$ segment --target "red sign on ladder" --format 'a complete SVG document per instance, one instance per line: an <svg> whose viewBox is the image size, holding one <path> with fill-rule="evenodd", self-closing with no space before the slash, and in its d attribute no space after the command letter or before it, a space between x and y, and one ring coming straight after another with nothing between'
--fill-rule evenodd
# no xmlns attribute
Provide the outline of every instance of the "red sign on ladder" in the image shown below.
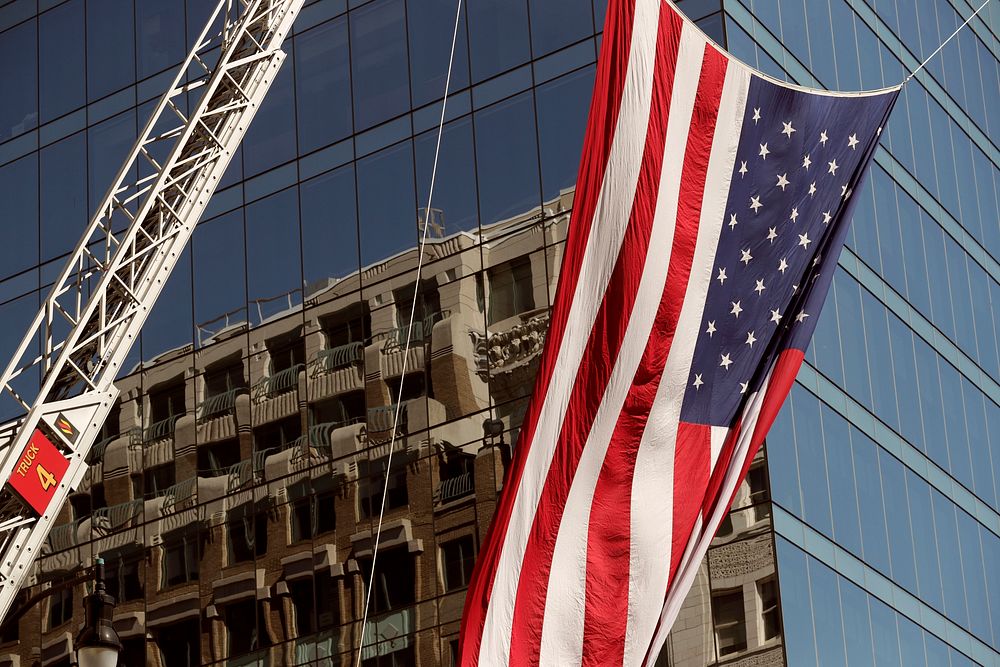
<svg viewBox="0 0 1000 667"><path fill-rule="evenodd" d="M36 429L33 433L20 458L9 480L10 487L39 515L44 515L56 490L68 468L69 462L42 432Z"/></svg>

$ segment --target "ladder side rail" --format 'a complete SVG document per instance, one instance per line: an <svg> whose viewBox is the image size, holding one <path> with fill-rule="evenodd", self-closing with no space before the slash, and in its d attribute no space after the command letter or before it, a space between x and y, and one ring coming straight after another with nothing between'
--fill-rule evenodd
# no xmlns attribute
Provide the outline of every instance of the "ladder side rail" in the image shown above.
<svg viewBox="0 0 1000 667"><path fill-rule="evenodd" d="M190 67L194 57L203 45L212 26L222 9L233 0L219 0L215 9L171 84L166 94L162 96L122 166L116 175L84 232L74 251L64 266L58 278L53 284L44 302L43 306L48 306L68 290L67 284L76 272L74 269L81 260L87 249L94 241L95 232L102 227L101 223L106 219L105 212L112 206L117 195L122 189L125 178L136 163L142 147L148 143L150 133L155 126L167 104ZM52 316L47 317L44 307L39 312L0 379L0 386L6 386L29 345L34 341L44 322ZM113 235L109 227L105 235Z"/></svg>
<svg viewBox="0 0 1000 667"><path fill-rule="evenodd" d="M111 338L95 372L89 376L77 368L78 374L96 390L106 383L109 389L96 399L100 405L93 411L94 421L83 426L76 448L71 447L71 467L59 488L46 516L30 524L8 530L0 549L0 610L7 610L46 535L51 520L71 488L75 487L87 469L83 462L93 439L117 394L113 386L115 359L119 362L126 356L137 333L188 239L209 198L271 83L284 57L280 45L304 0L269 1L267 15L283 6L277 26L267 25L265 45L246 32L252 23L262 19L253 11L246 11L239 29L233 31L227 22L220 34L232 36L228 49L223 49L211 78L214 83L203 96L195 112L188 117L184 133L171 152L171 158L161 171L156 186L150 188L141 215L137 215L123 240L113 239L117 249L109 266L86 269L87 275L103 274L82 310L87 316L78 318L69 338L58 345L59 357L47 374L42 392L21 423L17 437L10 443L2 469L7 479L25 441L39 421L46 397L62 366L69 362L73 348L97 309L102 308L101 317L106 316L108 290L120 270L128 267L128 254L136 255L138 235L141 230L152 241L144 227L155 202L162 201L163 188L177 159L184 151L220 83L229 74L227 59L245 36L259 48L272 50L271 57L261 59L262 65L241 83L254 89L246 104L229 109L230 118L215 126L226 129L222 136L211 138L216 144L214 157L202 161L202 173L193 172L183 177L189 191L177 186L178 193L188 195L178 202L186 205L187 211L161 215L162 244L149 256L143 255L140 277L136 281L142 290L131 314L118 309L116 330L107 333ZM37 334L46 316L55 317L54 300L72 290L58 285L52 289L53 300L47 301L35 319L35 325L18 349L22 357ZM85 273L83 252L89 248L94 233L104 218L98 213L63 275L63 283L74 275L73 267L78 264L77 277ZM106 199L106 205L112 207L132 164L128 164L120 172ZM228 0L222 0L185 63L185 70L204 43L204 37L222 6L229 8ZM1 516L0 526L15 526L21 518ZM0 515L6 515L11 503L9 497L0 499ZM160 112L175 92L178 79L161 101ZM139 157L143 144L139 140L131 156L132 161ZM154 116L147 124L146 135L154 128L157 120ZM174 217L175 221L163 229L162 217ZM259 8L262 0L246 3L247 7ZM77 298L83 293L83 285L77 280ZM10 375L16 359L5 372L4 380ZM220 141L234 144L228 151ZM178 213L188 219L186 224L178 218ZM271 67L273 71L269 79L265 74ZM114 235L107 229L109 243Z"/></svg>

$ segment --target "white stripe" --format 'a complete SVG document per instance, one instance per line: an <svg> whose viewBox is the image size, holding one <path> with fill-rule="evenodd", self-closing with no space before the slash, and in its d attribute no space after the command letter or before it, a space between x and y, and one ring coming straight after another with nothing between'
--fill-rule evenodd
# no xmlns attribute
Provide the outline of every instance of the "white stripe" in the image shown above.
<svg viewBox="0 0 1000 667"><path fill-rule="evenodd" d="M583 450L565 506L554 551L546 600L539 665L561 666L579 664L582 658L586 588L587 545L590 510L597 482L609 444L645 349L664 289L675 227L684 154L690 127L706 41L696 28L684 24L679 42L676 71L672 91L657 200L647 254L634 305L618 356Z"/></svg>
<svg viewBox="0 0 1000 667"><path fill-rule="evenodd" d="M711 451L710 470L714 470L716 463L729 431L727 427L711 427Z"/></svg>
<svg viewBox="0 0 1000 667"><path fill-rule="evenodd" d="M732 176L750 81L750 72L731 61L726 73L707 172L698 233L689 281L670 352L637 454L631 498L631 540L629 582L629 606L624 665L637 665L642 663L654 633L666 592L673 530L674 453L683 395L690 379L691 365L709 287Z"/></svg>
<svg viewBox="0 0 1000 667"><path fill-rule="evenodd" d="M648 125L659 14L659 0L636 0L629 59L623 88L621 106L605 173L568 318L568 324L557 357L558 361L544 399L535 433L529 448L500 556L484 625L479 661L484 667L507 664L509 659L512 621L520 570L529 533L542 489L548 472L571 392L593 323L618 255L633 203Z"/></svg>
<svg viewBox="0 0 1000 667"><path fill-rule="evenodd" d="M656 633L651 642L650 658L647 665L651 666L666 640L711 542L719 526L729 510L728 500L732 497L738 484L742 481L742 466L746 459L750 444L767 391L758 391L750 396L742 415L740 432L737 438L731 463L720 486L719 497L725 501L718 503L711 517L706 522L699 518L689 539L684 561L680 565L671 592L664 601ZM773 364L767 374L763 387L769 387L774 368Z"/></svg>

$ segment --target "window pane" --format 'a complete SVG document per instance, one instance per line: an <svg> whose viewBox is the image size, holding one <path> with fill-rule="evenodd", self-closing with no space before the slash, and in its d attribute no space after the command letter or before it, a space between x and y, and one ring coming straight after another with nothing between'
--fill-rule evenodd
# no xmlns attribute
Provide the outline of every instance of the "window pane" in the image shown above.
<svg viewBox="0 0 1000 667"><path fill-rule="evenodd" d="M347 23L345 17L328 23L297 36L295 40L295 70L299 147L300 154L305 154L350 135L352 128L352 117Z"/></svg>
<svg viewBox="0 0 1000 667"><path fill-rule="evenodd" d="M132 11L122 11L121 0L86 0L87 20L87 92L90 100L96 100L129 84L135 79L135 53Z"/></svg>
<svg viewBox="0 0 1000 667"><path fill-rule="evenodd" d="M296 188L290 188L247 206L246 211L248 275L248 298L252 306L251 321L256 326L280 312L287 312L291 307L301 304L301 252L298 222L298 192Z"/></svg>
<svg viewBox="0 0 1000 667"><path fill-rule="evenodd" d="M537 88L537 98L538 130L542 178L543 200L547 202L557 197L565 189L575 186L585 131L587 113L594 84L595 68L591 66L560 78Z"/></svg>
<svg viewBox="0 0 1000 667"><path fill-rule="evenodd" d="M319 286L322 280L343 278L359 269L354 168L352 164L342 168L302 183L300 187L300 196L304 282L308 286Z"/></svg>
<svg viewBox="0 0 1000 667"><path fill-rule="evenodd" d="M4 225L4 243L0 245L0 261L4 274L14 273L37 263L38 259L38 222L39 218L38 183L38 161L37 154L32 154L15 162L0 167L0 200L3 204L4 216L11 223Z"/></svg>
<svg viewBox="0 0 1000 667"><path fill-rule="evenodd" d="M245 324L247 320L245 276L243 214L241 209L216 219L199 224L192 239L192 248L194 267L194 286L196 337L199 346L209 343L216 334Z"/></svg>
<svg viewBox="0 0 1000 667"><path fill-rule="evenodd" d="M408 7L409 49L413 104L416 108L443 97L450 55L455 19L456 3L451 0L410 0ZM463 89L469 85L466 14L467 4L463 2L449 86L451 92Z"/></svg>
<svg viewBox="0 0 1000 667"><path fill-rule="evenodd" d="M442 135L432 206L434 210L428 237L449 236L460 230L472 231L478 229L478 221L475 159L471 118L465 118L445 125ZM417 199L422 219L427 215L423 210L426 206L434 160L434 155L437 133L436 129L426 132L415 139L417 166Z"/></svg>
<svg viewBox="0 0 1000 667"><path fill-rule="evenodd" d="M358 204L361 235L361 255L363 267L385 259L405 249L413 248L417 240L417 224L413 175L413 158L410 141L358 161L357 167L358 189Z"/></svg>
<svg viewBox="0 0 1000 667"><path fill-rule="evenodd" d="M4 32L0 41L0 98L3 102L0 106L0 141L21 134L36 127L38 123L37 95L36 24L34 19Z"/></svg>
<svg viewBox="0 0 1000 667"><path fill-rule="evenodd" d="M406 41L405 10L403 0L378 0L350 13L355 119L358 130L365 129L406 111L409 106L409 86Z"/></svg>
<svg viewBox="0 0 1000 667"><path fill-rule="evenodd" d="M186 52L186 41L184 21L184 5L174 0L135 0L138 65L138 78L143 79L182 61Z"/></svg>
<svg viewBox="0 0 1000 667"><path fill-rule="evenodd" d="M242 145L244 175L248 178L293 159L296 154L294 93L293 89L294 69L291 62L286 62L281 68L247 131ZM293 42L287 39L282 47L289 56L288 61L294 60Z"/></svg>
<svg viewBox="0 0 1000 667"><path fill-rule="evenodd" d="M537 148L535 138L534 110L531 93L526 92L477 113L475 119L478 179L480 187L480 210L483 223L487 224L529 211L540 204Z"/></svg>
<svg viewBox="0 0 1000 667"><path fill-rule="evenodd" d="M47 122L79 107L85 103L84 32L81 28L84 20L84 0L72 0L41 15L39 19L39 64L41 123Z"/></svg>
<svg viewBox="0 0 1000 667"><path fill-rule="evenodd" d="M471 65L474 82L479 82L528 61L529 57L527 6L525 0L482 0L469 5Z"/></svg>
<svg viewBox="0 0 1000 667"><path fill-rule="evenodd" d="M86 171L86 145L85 134L81 132L47 147L41 151L40 158L41 255L43 260L52 258L71 251L82 235L88 218L87 185L85 180L79 177Z"/></svg>
<svg viewBox="0 0 1000 667"><path fill-rule="evenodd" d="M556 50L585 38L593 33L593 18L589 0L529 0L532 44L532 51L535 58Z"/></svg>

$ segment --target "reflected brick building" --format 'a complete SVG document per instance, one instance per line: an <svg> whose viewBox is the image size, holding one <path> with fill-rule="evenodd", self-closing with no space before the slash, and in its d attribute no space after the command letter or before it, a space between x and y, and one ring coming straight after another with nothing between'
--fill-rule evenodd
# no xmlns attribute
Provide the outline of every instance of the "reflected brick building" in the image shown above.
<svg viewBox="0 0 1000 667"><path fill-rule="evenodd" d="M347 277L313 284L299 295L282 295L277 311L254 326L234 315L199 326L200 344L163 352L121 382L122 397L92 457L93 463L36 564L35 591L72 574L99 553L107 560L111 592L119 599L114 623L125 644L125 664L352 665L360 646L363 665L447 665L452 663L466 587L480 542L485 534L534 376L549 321L546 305L554 289L573 194L571 189L539 209L484 228L481 240L464 233L446 235L435 212L412 330L407 332L417 251L412 248ZM723 527L661 660L668 665L783 664L769 505L763 465L757 464L736 501L737 509ZM30 610L18 626L18 642L0 665L66 665L82 615L84 584ZM373 539L383 488L387 490L368 630L360 636L366 586L371 573ZM387 463L396 409L399 417L391 466ZM500 420L502 433L486 434L484 420ZM411 342L408 360L403 357L408 332Z"/></svg>

